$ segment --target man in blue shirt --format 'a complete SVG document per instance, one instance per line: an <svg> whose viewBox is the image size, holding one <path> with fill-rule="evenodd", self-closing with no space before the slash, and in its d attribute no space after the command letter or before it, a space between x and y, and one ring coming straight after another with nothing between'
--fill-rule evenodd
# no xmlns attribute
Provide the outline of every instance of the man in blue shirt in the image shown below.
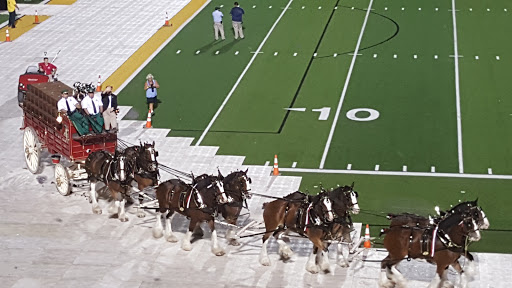
<svg viewBox="0 0 512 288"><path fill-rule="evenodd" d="M220 31L221 39L224 40L225 40L223 25L222 21L223 17L223 13L220 11L220 7L215 7L215 11L212 13L214 24L215 41L216 40L218 40L218 35Z"/></svg>
<svg viewBox="0 0 512 288"><path fill-rule="evenodd" d="M239 7L239 3L238 2L234 2L235 7L232 8L230 13L232 17L232 23L235 35L233 38L238 39L239 34L241 39L245 38L244 37L242 25L242 17L244 13L243 9Z"/></svg>

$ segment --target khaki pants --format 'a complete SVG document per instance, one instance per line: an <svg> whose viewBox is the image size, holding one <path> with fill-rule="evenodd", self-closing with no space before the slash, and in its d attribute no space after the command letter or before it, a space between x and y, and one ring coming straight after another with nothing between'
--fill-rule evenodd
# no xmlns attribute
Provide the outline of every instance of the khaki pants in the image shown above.
<svg viewBox="0 0 512 288"><path fill-rule="evenodd" d="M103 112L103 116L106 130L110 130L114 128L117 128L117 116L113 108L108 108Z"/></svg>
<svg viewBox="0 0 512 288"><path fill-rule="evenodd" d="M232 23L235 35L234 38L237 39L238 39L239 34L241 39L242 38L243 39L244 37L242 25L242 23L240 22L233 21Z"/></svg>
<svg viewBox="0 0 512 288"><path fill-rule="evenodd" d="M218 33L220 32L221 39L225 40L223 25L222 23L214 23L214 26L215 40L218 40Z"/></svg>

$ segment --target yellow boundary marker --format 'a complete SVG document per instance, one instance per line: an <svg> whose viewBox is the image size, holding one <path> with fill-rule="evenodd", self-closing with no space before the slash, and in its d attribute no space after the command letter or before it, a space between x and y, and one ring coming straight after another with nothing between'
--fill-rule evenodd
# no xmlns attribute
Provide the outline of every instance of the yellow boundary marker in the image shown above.
<svg viewBox="0 0 512 288"><path fill-rule="evenodd" d="M77 0L52 0L47 3L47 4L54 5L70 5L74 4Z"/></svg>
<svg viewBox="0 0 512 288"><path fill-rule="evenodd" d="M162 27L149 39L107 79L103 83L102 87L113 86L114 90L120 87L144 62L170 37L199 9L208 1L206 0L192 0L170 20L171 26L164 26L164 21L162 17Z"/></svg>
<svg viewBox="0 0 512 288"><path fill-rule="evenodd" d="M10 40L13 41L39 24L34 24L35 15L25 15L15 21L16 28L9 28L6 26L0 29L0 41L4 42L5 40L6 30L9 30ZM39 23L40 23L48 19L50 16L43 15L39 15Z"/></svg>

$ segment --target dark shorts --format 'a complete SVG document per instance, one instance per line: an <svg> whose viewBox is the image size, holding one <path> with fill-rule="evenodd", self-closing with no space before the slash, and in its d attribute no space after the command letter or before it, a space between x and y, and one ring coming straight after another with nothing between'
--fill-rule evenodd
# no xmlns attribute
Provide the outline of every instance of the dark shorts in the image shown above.
<svg viewBox="0 0 512 288"><path fill-rule="evenodd" d="M155 98L147 98L147 104L154 103L154 104L157 103L157 97L153 97Z"/></svg>

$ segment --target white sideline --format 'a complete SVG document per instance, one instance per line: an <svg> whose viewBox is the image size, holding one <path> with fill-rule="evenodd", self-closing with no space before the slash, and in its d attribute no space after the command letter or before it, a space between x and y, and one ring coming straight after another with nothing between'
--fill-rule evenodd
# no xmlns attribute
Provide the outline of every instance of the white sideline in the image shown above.
<svg viewBox="0 0 512 288"><path fill-rule="evenodd" d="M203 6L199 9L188 19L159 47L158 48L154 53L149 56L143 64L139 66L121 86L115 90L115 94L119 94L133 79L134 77L156 57L164 47L166 47L169 42L191 21L212 1L208 0L202 5Z"/></svg>
<svg viewBox="0 0 512 288"><path fill-rule="evenodd" d="M312 173L335 174L344 174L367 175L376 175L399 176L410 176L429 177L452 178L484 179L493 179L508 180L512 180L512 175L481 174L450 173L414 172L390 171L357 170L350 170L352 166L348 166L347 170L325 169L290 168L279 168L279 170L283 172L302 173Z"/></svg>
<svg viewBox="0 0 512 288"><path fill-rule="evenodd" d="M371 7L373 3L373 0L370 0L369 6L368 6L366 14L361 30L353 55L352 60L340 98L338 105L332 125L330 131L324 150L320 164L319 168L322 169L324 166L329 149L336 126L346 93L351 76L351 75L355 62L362 39L369 15L371 11Z"/></svg>
<svg viewBox="0 0 512 288"><path fill-rule="evenodd" d="M458 59L459 61L457 38L456 21L456 17L455 0L452 0L452 7L453 27L454 45L455 77L456 99L457 121L458 148L459 173L464 173L463 161L462 138L461 118L460 97L459 76L459 72Z"/></svg>
<svg viewBox="0 0 512 288"><path fill-rule="evenodd" d="M228 94L223 102L209 123L196 143L195 146L199 146L204 138L219 115L241 81L247 71L252 64L262 48L265 43L276 26L285 13L288 9L288 8L293 1L294 0L290 0L285 8L271 28L261 43L248 64L241 74L231 90Z"/></svg>

